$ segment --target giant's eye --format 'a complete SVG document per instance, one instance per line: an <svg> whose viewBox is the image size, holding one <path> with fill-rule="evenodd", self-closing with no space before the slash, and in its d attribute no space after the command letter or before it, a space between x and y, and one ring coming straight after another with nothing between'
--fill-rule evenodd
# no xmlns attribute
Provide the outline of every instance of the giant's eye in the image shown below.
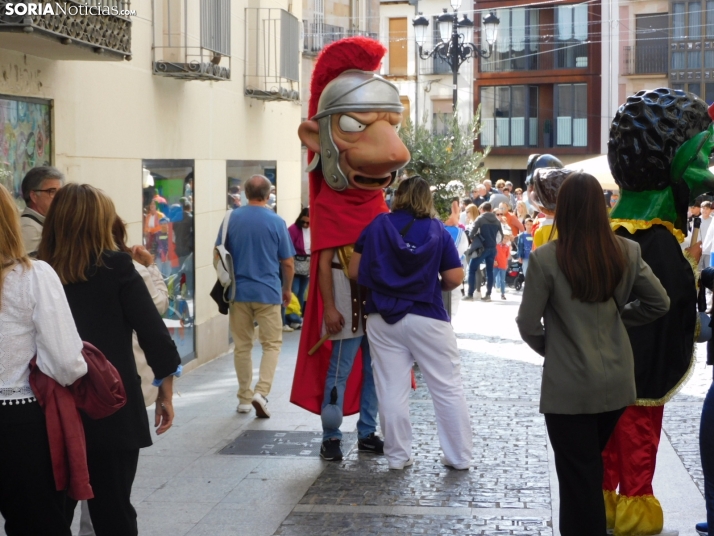
<svg viewBox="0 0 714 536"><path fill-rule="evenodd" d="M347 115L342 115L339 120L339 126L342 131L350 133L361 132L365 130L366 126L355 119Z"/></svg>

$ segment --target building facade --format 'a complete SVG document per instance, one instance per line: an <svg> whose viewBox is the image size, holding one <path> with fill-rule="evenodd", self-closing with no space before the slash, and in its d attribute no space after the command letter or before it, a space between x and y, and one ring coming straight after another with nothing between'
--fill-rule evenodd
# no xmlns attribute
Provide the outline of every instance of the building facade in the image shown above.
<svg viewBox="0 0 714 536"><path fill-rule="evenodd" d="M412 22L420 13L430 21L428 29L431 38L424 48L423 53L432 51L440 41L436 18L446 10L451 13L450 2L443 0L420 0L416 2L383 0L381 4L379 39L389 49L380 73L398 86L402 102L405 106L404 119L409 118L413 124L428 124L437 133L444 128L445 118L453 113L453 93L452 72L447 63L437 56L421 60ZM459 71L457 89L458 93L457 110L461 118L470 118L474 112L474 106L472 86L474 59L464 62ZM459 13L473 19L473 8L468 2L464 2Z"/></svg>
<svg viewBox="0 0 714 536"><path fill-rule="evenodd" d="M602 19L602 6L600 2L586 3L575 2L545 3L494 0L477 3L483 13L494 12L500 20L496 49L490 58L480 60L474 84L474 101L481 106L482 130L479 145L492 147L486 162L491 180L505 179L523 187L528 154L547 153L556 155L566 164L600 154L603 147L601 117L608 115L603 106L604 87L608 86L602 61L604 37Z"/></svg>
<svg viewBox="0 0 714 536"><path fill-rule="evenodd" d="M21 208L20 182L26 171L37 164L53 164L66 174L68 181L93 184L108 193L128 226L130 244L145 244L153 253L169 287L170 307L165 319L188 369L224 353L229 347L228 318L219 314L209 294L216 279L211 252L226 210L235 206L240 198L238 186L253 173L263 173L275 183L277 212L291 223L301 209L301 150L296 132L300 119L300 6L286 0L268 2L243 0L109 0L100 3L134 11L135 15L0 15L0 153L0 179L15 195ZM70 8L97 2L58 2Z"/></svg>

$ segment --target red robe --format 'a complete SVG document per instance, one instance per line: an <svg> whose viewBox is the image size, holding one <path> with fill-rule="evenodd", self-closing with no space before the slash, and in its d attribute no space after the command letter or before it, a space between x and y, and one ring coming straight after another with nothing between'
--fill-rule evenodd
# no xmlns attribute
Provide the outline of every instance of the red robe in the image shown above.
<svg viewBox="0 0 714 536"><path fill-rule="evenodd" d="M322 172L320 168L310 173L309 181L311 229L311 258L309 291L304 313L302 330L290 401L295 404L316 414L321 413L325 384L333 343L327 340L314 355L309 356L308 351L320 340L323 321L323 304L317 277L319 256L322 249L334 248L355 243L362 231L376 215L388 211L382 190L347 189L341 192L335 191L325 184ZM311 82L311 94L308 117L316 115L319 98L326 85L343 72L352 69L371 71L377 70L387 49L379 42L360 36L337 41L324 48L316 63ZM343 415L351 415L359 412L362 375L361 350L358 350L347 384L344 398ZM308 163L315 154L308 150Z"/></svg>

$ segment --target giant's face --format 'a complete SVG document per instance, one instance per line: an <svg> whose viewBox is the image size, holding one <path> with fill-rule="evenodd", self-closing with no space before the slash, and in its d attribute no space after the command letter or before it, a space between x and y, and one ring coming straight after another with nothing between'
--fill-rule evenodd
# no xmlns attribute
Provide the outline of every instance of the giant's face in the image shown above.
<svg viewBox="0 0 714 536"><path fill-rule="evenodd" d="M397 134L402 121L402 114L394 112L371 112L361 113L351 112L343 114L336 114L331 117L332 138L340 153L339 159L340 167L348 180L350 187L369 190L383 189L392 182L397 171L409 162L410 158L409 152Z"/></svg>

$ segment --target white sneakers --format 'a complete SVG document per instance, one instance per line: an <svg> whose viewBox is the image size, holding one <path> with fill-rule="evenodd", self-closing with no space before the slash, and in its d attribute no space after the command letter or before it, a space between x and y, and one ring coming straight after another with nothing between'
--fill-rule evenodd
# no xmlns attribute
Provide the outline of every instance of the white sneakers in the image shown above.
<svg viewBox="0 0 714 536"><path fill-rule="evenodd" d="M250 404L239 404L237 407L237 412L240 413L249 413L252 409L252 405Z"/></svg>
<svg viewBox="0 0 714 536"><path fill-rule="evenodd" d="M401 464L391 465L390 463L389 468L391 470L402 470L407 467L411 466L415 463L413 458L409 458L409 459Z"/></svg>
<svg viewBox="0 0 714 536"><path fill-rule="evenodd" d="M440 458L441 463L445 466L452 469L457 470L469 470L470 466L469 464L465 465L456 465L451 463L447 461L443 454Z"/></svg>
<svg viewBox="0 0 714 536"><path fill-rule="evenodd" d="M257 417L260 418L270 418L270 413L267 407L268 401L264 396L256 392L253 397L252 404L253 408L255 408Z"/></svg>
<svg viewBox="0 0 714 536"><path fill-rule="evenodd" d="M288 325L283 325L282 330L284 332L293 332L294 330L295 329Z"/></svg>

